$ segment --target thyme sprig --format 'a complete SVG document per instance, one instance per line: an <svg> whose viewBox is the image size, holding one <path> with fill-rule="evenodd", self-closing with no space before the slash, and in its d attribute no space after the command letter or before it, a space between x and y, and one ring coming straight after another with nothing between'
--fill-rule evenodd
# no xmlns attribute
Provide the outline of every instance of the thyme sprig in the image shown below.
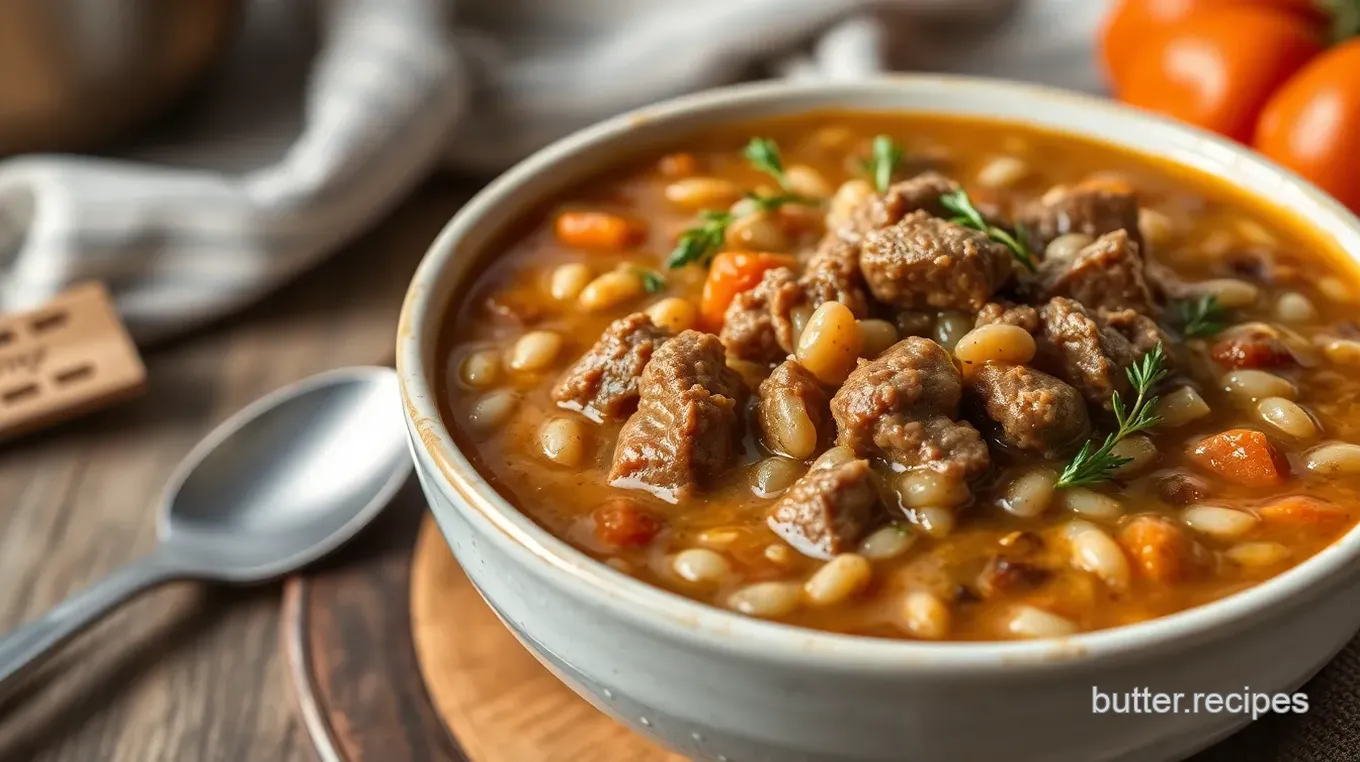
<svg viewBox="0 0 1360 762"><path fill-rule="evenodd" d="M678 237L676 246L667 259L667 267L673 270L696 262L706 268L724 242L727 226L736 218L730 211L722 211L706 210L699 213L699 224L684 231Z"/></svg>
<svg viewBox="0 0 1360 762"><path fill-rule="evenodd" d="M756 212L771 212L787 204L815 205L817 201L804 197L794 191L785 171L777 143L773 139L757 137L751 139L743 150L743 155L754 168L772 177L780 189L778 193L764 194L753 191L745 193L744 198ZM723 245L727 228L737 218L733 212L725 210L706 210L699 213L698 224L682 232L677 239L676 246L667 259L667 267L673 269L696 263L706 267Z"/></svg>
<svg viewBox="0 0 1360 762"><path fill-rule="evenodd" d="M896 145L890 136L881 133L873 139L871 151L871 157L862 163L863 170L873 179L876 190L881 193L887 191L891 184L895 172L902 160L904 154L901 148Z"/></svg>
<svg viewBox="0 0 1360 762"><path fill-rule="evenodd" d="M1159 399L1150 392L1167 374L1163 345L1159 342L1156 347L1127 369L1126 374L1136 394L1132 406L1127 408L1119 392L1114 392L1112 404L1118 427L1115 432L1107 435L1099 448L1092 449L1092 440L1088 440L1062 472L1056 484L1058 488L1093 485L1109 481L1117 470L1132 460L1113 453L1115 445L1132 434L1147 430L1157 425L1161 420L1153 411Z"/></svg>
<svg viewBox="0 0 1360 762"><path fill-rule="evenodd" d="M956 224L983 232L991 239L1005 245L1025 268L1032 272L1036 271L1036 264L1032 254L1024 243L1005 230L989 223L975 206L965 190L960 189L940 195L940 203L945 209L955 215L950 221Z"/></svg>
<svg viewBox="0 0 1360 762"><path fill-rule="evenodd" d="M1219 303L1215 295L1207 294L1193 299L1189 299L1176 302L1176 307L1181 333L1188 338L1204 338L1218 334L1227 326L1230 311Z"/></svg>

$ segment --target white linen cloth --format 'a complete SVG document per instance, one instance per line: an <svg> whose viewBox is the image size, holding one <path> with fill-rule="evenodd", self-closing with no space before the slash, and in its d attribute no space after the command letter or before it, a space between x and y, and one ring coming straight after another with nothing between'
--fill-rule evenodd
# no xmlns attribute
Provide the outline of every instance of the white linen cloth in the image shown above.
<svg viewBox="0 0 1360 762"><path fill-rule="evenodd" d="M185 330L244 306L312 265L378 220L430 171L441 165L487 176L560 135L622 111L696 89L761 76L856 78L895 68L993 75L1093 91L1100 89L1089 42L1106 0L318 0L251 0L231 52L200 92L194 109L119 157L25 156L0 161L0 312L36 306L73 282L97 278L108 285L133 335L142 343Z"/></svg>

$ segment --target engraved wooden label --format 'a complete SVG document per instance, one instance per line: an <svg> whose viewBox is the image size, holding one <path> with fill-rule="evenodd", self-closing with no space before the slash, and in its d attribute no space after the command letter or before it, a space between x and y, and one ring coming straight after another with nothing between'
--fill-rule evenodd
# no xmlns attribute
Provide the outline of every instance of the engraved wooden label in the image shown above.
<svg viewBox="0 0 1360 762"><path fill-rule="evenodd" d="M26 313L0 316L0 437L9 437L133 396L145 387L145 369L133 343L125 331L103 286L93 282L71 288L40 308Z"/></svg>

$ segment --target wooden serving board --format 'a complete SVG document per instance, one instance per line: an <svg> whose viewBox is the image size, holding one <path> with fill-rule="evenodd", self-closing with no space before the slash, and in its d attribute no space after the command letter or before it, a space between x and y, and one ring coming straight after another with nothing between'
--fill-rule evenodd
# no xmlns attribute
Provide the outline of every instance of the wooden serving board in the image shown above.
<svg viewBox="0 0 1360 762"><path fill-rule="evenodd" d="M291 580L285 592L284 646L300 712L322 762L685 762L620 726L571 692L525 651L490 610L457 565L415 490L407 489L387 517L350 552L310 576ZM1303 716L1269 716L1189 762L1353 762L1360 759L1360 697L1354 675L1360 674L1359 639L1305 688L1316 711Z"/></svg>

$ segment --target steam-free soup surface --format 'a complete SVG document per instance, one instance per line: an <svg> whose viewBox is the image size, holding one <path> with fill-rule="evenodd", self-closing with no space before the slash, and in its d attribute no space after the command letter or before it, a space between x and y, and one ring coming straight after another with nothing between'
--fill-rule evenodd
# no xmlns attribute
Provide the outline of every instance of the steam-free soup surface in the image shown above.
<svg viewBox="0 0 1360 762"><path fill-rule="evenodd" d="M601 173L523 220L481 257L481 270L452 304L445 327L443 405L456 436L498 490L546 529L621 572L683 595L753 616L833 631L898 638L972 640L1055 636L1134 623L1213 601L1261 582L1307 559L1354 527L1360 474L1360 335L1350 317L1356 285L1341 253L1279 210L1161 160L1012 124L915 115L823 113L707 132Z"/></svg>

